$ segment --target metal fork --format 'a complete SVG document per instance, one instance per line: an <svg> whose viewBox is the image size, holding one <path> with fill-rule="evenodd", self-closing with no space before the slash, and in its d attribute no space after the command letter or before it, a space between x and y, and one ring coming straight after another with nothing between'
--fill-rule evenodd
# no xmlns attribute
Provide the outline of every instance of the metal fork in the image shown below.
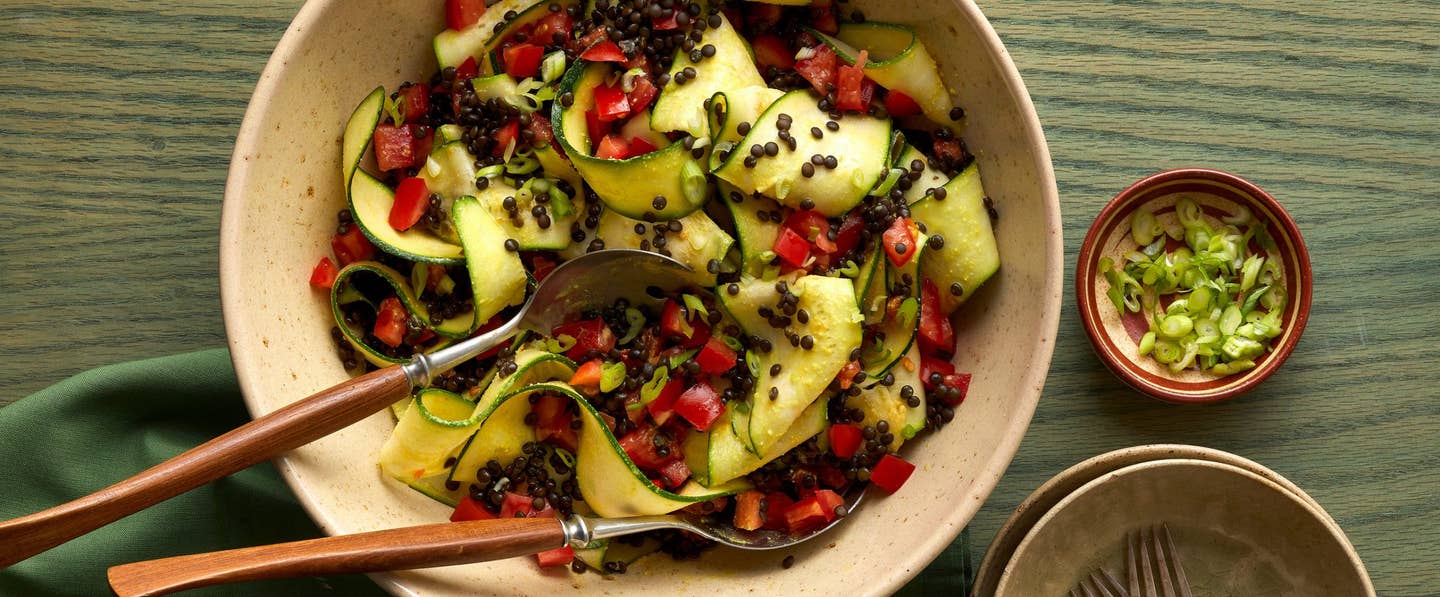
<svg viewBox="0 0 1440 597"><path fill-rule="evenodd" d="M1191 597L1190 587L1167 525L1162 524L1139 530L1129 537L1127 543L1127 571L1130 596L1135 597Z"/></svg>
<svg viewBox="0 0 1440 597"><path fill-rule="evenodd" d="M1068 597L1130 597L1130 594L1111 572L1104 568L1098 568L1090 573L1087 578L1083 579L1068 593Z"/></svg>

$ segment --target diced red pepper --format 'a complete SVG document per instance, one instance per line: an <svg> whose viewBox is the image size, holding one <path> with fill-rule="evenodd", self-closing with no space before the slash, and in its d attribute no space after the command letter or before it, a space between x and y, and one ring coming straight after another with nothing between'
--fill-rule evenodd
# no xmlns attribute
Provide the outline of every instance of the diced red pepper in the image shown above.
<svg viewBox="0 0 1440 597"><path fill-rule="evenodd" d="M456 67L456 81L473 79L479 76L479 65L478 61L473 55L465 59L460 65Z"/></svg>
<svg viewBox="0 0 1440 597"><path fill-rule="evenodd" d="M685 382L679 377L670 379L655 398L646 407L652 419L658 424L664 425L674 413L673 409L676 402L685 389Z"/></svg>
<svg viewBox="0 0 1440 597"><path fill-rule="evenodd" d="M850 482L845 477L843 472L837 467L832 465L824 465L819 469L818 474L822 485L839 490L847 486Z"/></svg>
<svg viewBox="0 0 1440 597"><path fill-rule="evenodd" d="M825 216L816 210L796 210L786 220L784 225L803 237L826 255L838 251L838 245L829 239L831 224Z"/></svg>
<svg viewBox="0 0 1440 597"><path fill-rule="evenodd" d="M414 123L420 121L429 112L429 89L423 85L412 85L400 91L399 99L402 103L401 112L406 123Z"/></svg>
<svg viewBox="0 0 1440 597"><path fill-rule="evenodd" d="M429 206L429 197L430 193L424 179L416 177L410 177L401 181L396 190L393 204L388 217L388 224L397 231L406 231L415 225L425 214Z"/></svg>
<svg viewBox="0 0 1440 597"><path fill-rule="evenodd" d="M781 38L772 34L761 34L754 37L751 41L751 45L754 52L757 64L763 69L767 67L774 67L782 71L795 69L794 52L790 50L789 45Z"/></svg>
<svg viewBox="0 0 1440 597"><path fill-rule="evenodd" d="M453 522L496 519L496 515L486 509L468 495L463 497L450 517L450 521Z"/></svg>
<svg viewBox="0 0 1440 597"><path fill-rule="evenodd" d="M639 467L648 470L658 470L672 460L679 458L678 450L671 450L667 456L661 456L657 453L658 448L655 444L658 428L646 425L631 432L619 439L619 443L622 449L634 464Z"/></svg>
<svg viewBox="0 0 1440 597"><path fill-rule="evenodd" d="M518 120L511 120L497 130L493 137L495 144L492 150L492 154L497 157L503 156L512 143L518 144L519 136L519 124Z"/></svg>
<svg viewBox="0 0 1440 597"><path fill-rule="evenodd" d="M972 374L966 373L962 374L958 373L944 376L942 382L946 385L956 389L956 393L953 397L948 394L942 395L942 401L952 407L961 404L965 400L972 378Z"/></svg>
<svg viewBox="0 0 1440 597"><path fill-rule="evenodd" d="M370 259L376 251L374 247L360 229L358 225L351 225L345 233L334 236L331 241L331 247L342 267L351 263Z"/></svg>
<svg viewBox="0 0 1440 597"><path fill-rule="evenodd" d="M693 337L695 329L687 320L686 310L673 300L667 300L662 309L660 328L662 335L666 337L688 339Z"/></svg>
<svg viewBox="0 0 1440 597"><path fill-rule="evenodd" d="M680 487L684 482L690 478L691 472L683 458L676 458L663 465L658 469L666 488L672 489Z"/></svg>
<svg viewBox="0 0 1440 597"><path fill-rule="evenodd" d="M737 361L737 354L722 339L712 336L696 355L696 361L704 372L713 375L721 375L734 367Z"/></svg>
<svg viewBox="0 0 1440 597"><path fill-rule="evenodd" d="M817 530L831 521L825 510L814 496L797 501L785 511L784 515L786 527L789 532L797 534L806 533ZM833 511L828 515L833 516Z"/></svg>
<svg viewBox="0 0 1440 597"><path fill-rule="evenodd" d="M884 99L884 104L887 112L894 118L904 118L917 115L921 113L922 109L914 99L898 90L889 90Z"/></svg>
<svg viewBox="0 0 1440 597"><path fill-rule="evenodd" d="M648 75L644 76L639 76L634 79L634 88L628 95L628 99L632 113L641 113L649 107L659 92L658 88L652 83Z"/></svg>
<svg viewBox="0 0 1440 597"><path fill-rule="evenodd" d="M598 359L585 362L577 368L569 381L569 385L579 388L586 388L592 390L598 390L602 376L602 361Z"/></svg>
<svg viewBox="0 0 1440 597"><path fill-rule="evenodd" d="M765 524L761 511L765 494L759 491L752 489L744 492L737 496L734 520L733 524L736 528L749 531L758 530Z"/></svg>
<svg viewBox="0 0 1440 597"><path fill-rule="evenodd" d="M778 23L782 16L782 10L781 6L759 2L747 2L745 8L745 23L753 30L763 30L770 29Z"/></svg>
<svg viewBox="0 0 1440 597"><path fill-rule="evenodd" d="M626 140L618 134L611 134L605 136L600 142L595 152L595 157L600 159L617 160L629 159L632 155L632 143Z"/></svg>
<svg viewBox="0 0 1440 597"><path fill-rule="evenodd" d="M926 390L933 390L937 387L937 383L932 383L932 378L934 374L939 374L941 383L946 376L954 375L955 371L954 367L949 361L931 356L927 355L922 355L921 360L921 376L922 382Z"/></svg>
<svg viewBox="0 0 1440 597"><path fill-rule="evenodd" d="M558 566L567 566L572 563L575 557L574 548L568 545L562 548L536 553L537 562L540 568L546 568Z"/></svg>
<svg viewBox="0 0 1440 597"><path fill-rule="evenodd" d="M580 54L580 59L592 62L623 62L627 59L620 47L613 41L607 39L593 45Z"/></svg>
<svg viewBox="0 0 1440 597"><path fill-rule="evenodd" d="M571 49L577 52L582 52L603 41L608 39L609 27L596 27L571 44Z"/></svg>
<svg viewBox="0 0 1440 597"><path fill-rule="evenodd" d="M605 123L600 120L597 110L591 110L586 112L586 116L587 130L593 153L598 153L598 147L600 142L610 129L609 123Z"/></svg>
<svg viewBox="0 0 1440 597"><path fill-rule="evenodd" d="M538 112L530 114L530 123L525 130L532 132L532 144L537 146L553 143L554 140L552 122Z"/></svg>
<svg viewBox="0 0 1440 597"><path fill-rule="evenodd" d="M623 92L618 85L602 85L594 89L594 97L596 104L596 112L600 122L609 122L628 117L632 111L627 94Z"/></svg>
<svg viewBox="0 0 1440 597"><path fill-rule="evenodd" d="M533 31L529 37L529 41L546 46L556 45L568 38L574 26L574 21L565 9L551 13L537 21Z"/></svg>
<svg viewBox="0 0 1440 597"><path fill-rule="evenodd" d="M862 431L860 427L852 424L834 424L829 429L828 434L832 453L839 458L848 459L856 453L863 442Z"/></svg>
<svg viewBox="0 0 1440 597"><path fill-rule="evenodd" d="M578 447L578 434L571 426L574 417L570 409L570 400L564 397L551 395L543 395L531 407L531 411L535 416L535 432L538 441L552 443L573 452Z"/></svg>
<svg viewBox="0 0 1440 597"><path fill-rule="evenodd" d="M894 222L882 235L883 248L891 262L897 267L903 267L917 252L915 244L916 230L910 218L896 218Z"/></svg>
<svg viewBox="0 0 1440 597"><path fill-rule="evenodd" d="M866 79L863 68L868 59L868 52L862 49L854 65L842 65L838 67L836 82L836 107L841 110L863 112L868 111L874 93L874 83L870 82L867 93Z"/></svg>
<svg viewBox="0 0 1440 597"><path fill-rule="evenodd" d="M835 241L835 253L841 255L849 254L860 242L865 225L864 219L856 209L847 214L839 229Z"/></svg>
<svg viewBox="0 0 1440 597"><path fill-rule="evenodd" d="M522 517L532 517L535 513L533 505L533 498L529 496L507 491L504 496L498 518L504 519L515 518L517 513L522 515Z"/></svg>
<svg viewBox="0 0 1440 597"><path fill-rule="evenodd" d="M827 489L819 489L814 492L812 496L821 507L826 515L827 522L832 522L840 517L835 509L844 504L842 497L834 491Z"/></svg>
<svg viewBox="0 0 1440 597"><path fill-rule="evenodd" d="M535 254L530 259L531 270L533 275L537 281L543 281L558 265L556 261L543 254Z"/></svg>
<svg viewBox="0 0 1440 597"><path fill-rule="evenodd" d="M521 43L506 48L503 52L505 71L510 76L521 79L536 76L539 72L539 68L544 56L544 46L528 43Z"/></svg>
<svg viewBox="0 0 1440 597"><path fill-rule="evenodd" d="M955 350L955 339L952 324L940 305L938 290L931 279L925 278L922 287L918 333L921 351L926 354L935 355L952 355Z"/></svg>
<svg viewBox="0 0 1440 597"><path fill-rule="evenodd" d="M485 0L446 0L445 5L447 27L452 30L460 31L475 25L484 13L487 7Z"/></svg>
<svg viewBox="0 0 1440 597"><path fill-rule="evenodd" d="M789 495L781 492L770 492L765 495L762 511L764 518L763 528L775 530L782 530L786 528L786 521L785 514L795 502Z"/></svg>
<svg viewBox="0 0 1440 597"><path fill-rule="evenodd" d="M872 470L870 482L889 493L894 493L906 482L915 469L915 465L891 454L886 454Z"/></svg>
<svg viewBox="0 0 1440 597"><path fill-rule="evenodd" d="M408 317L408 313L397 297L390 297L383 300L380 305L373 331L374 336L388 346L396 347L403 343L405 335Z"/></svg>
<svg viewBox="0 0 1440 597"><path fill-rule="evenodd" d="M579 360L592 350L601 353L607 353L614 348L617 339L613 332L601 317L588 320L583 320L558 326L552 330L552 338L567 335L575 339L576 343L567 352L567 356L573 360Z"/></svg>
<svg viewBox="0 0 1440 597"><path fill-rule="evenodd" d="M723 413L725 408L718 392L706 381L702 381L688 389L675 401L674 412L689 422L697 429L701 431L708 431L710 427Z"/></svg>
<svg viewBox="0 0 1440 597"><path fill-rule="evenodd" d="M377 166L384 171L410 167L415 163L416 159L414 137L408 126L379 125L375 130L372 137Z"/></svg>
<svg viewBox="0 0 1440 597"><path fill-rule="evenodd" d="M837 55L829 46L822 43L814 47L812 56L795 62L794 69L803 77L822 95L828 93L827 86L836 84L836 77Z"/></svg>
<svg viewBox="0 0 1440 597"><path fill-rule="evenodd" d="M963 160L965 153L964 147L959 139L954 137L946 138L937 137L934 138L933 146L935 155L944 162L952 164L958 164Z"/></svg>
<svg viewBox="0 0 1440 597"><path fill-rule="evenodd" d="M848 390L853 384L854 378L859 374L862 369L860 362L856 359L846 364L837 375L837 380L841 389Z"/></svg>
<svg viewBox="0 0 1440 597"><path fill-rule="evenodd" d="M647 139L643 137L635 137L629 141L628 148L629 157L636 157L656 151L658 148Z"/></svg>
<svg viewBox="0 0 1440 597"><path fill-rule="evenodd" d="M655 17L651 19L652 29L658 31L666 31L678 29L679 27L677 16L678 12L672 11L668 17Z"/></svg>
<svg viewBox="0 0 1440 597"><path fill-rule="evenodd" d="M338 269L335 263L328 257L322 257L313 269L309 281L310 286L318 288L331 289L337 277Z"/></svg>
<svg viewBox="0 0 1440 597"><path fill-rule="evenodd" d="M796 267L803 266L805 259L810 253L810 245L807 240L788 227L782 229L772 248L773 252L784 261Z"/></svg>

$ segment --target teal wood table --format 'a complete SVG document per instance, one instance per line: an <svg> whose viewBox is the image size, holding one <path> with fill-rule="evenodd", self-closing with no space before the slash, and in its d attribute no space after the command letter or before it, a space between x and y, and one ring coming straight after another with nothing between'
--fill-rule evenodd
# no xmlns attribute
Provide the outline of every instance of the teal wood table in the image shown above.
<svg viewBox="0 0 1440 597"><path fill-rule="evenodd" d="M1319 1L990 0L981 2L1025 77L1045 126L1061 193L1069 267L1090 222L1108 199L1134 179L1171 166L1212 166L1242 174L1274 194L1297 220L1309 244L1315 272L1313 315L1299 348L1279 373L1249 395L1219 406L1186 408L1151 401L1119 384L1091 353L1068 293L1046 391L1019 454L972 525L982 546L1024 496L1053 474L1086 457L1124 446L1162 442L1193 443L1231 451L1270 466L1311 493L1348 532L1382 595L1440 594L1440 282L1440 4L1433 0ZM76 0L7 0L0 17L0 324L0 405L75 373L103 364L224 345L216 274L221 193L233 140L257 76L299 4L294 0L93 3Z"/></svg>

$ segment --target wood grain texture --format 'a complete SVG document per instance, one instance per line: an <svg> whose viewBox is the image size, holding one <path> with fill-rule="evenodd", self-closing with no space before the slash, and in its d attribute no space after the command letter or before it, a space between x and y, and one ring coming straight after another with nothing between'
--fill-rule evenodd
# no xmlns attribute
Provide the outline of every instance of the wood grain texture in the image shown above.
<svg viewBox="0 0 1440 597"><path fill-rule="evenodd" d="M111 587L119 597L145 597L212 585L301 576L322 576L443 566L510 558L563 547L567 541L559 520L548 518L519 518L445 523L341 536L144 561L112 567L107 571Z"/></svg>
<svg viewBox="0 0 1440 597"><path fill-rule="evenodd" d="M1440 319L1430 309L1440 298L1440 244L1433 235L1440 221L1440 4L1433 0L1315 1L980 0L1024 76L1046 129L1062 196L1067 254L1072 262L1085 231L1106 200L1134 180L1167 167L1211 166L1241 174L1272 193L1297 220L1311 251L1316 279L1312 319L1299 347L1282 370L1253 393L1221 406L1193 408L1161 404L1126 389L1092 355L1068 294L1046 396L1011 468L973 523L981 549L1016 505L1045 479L1087 456L1137 443L1186 442L1228 450L1268 465L1310 492L1346 528L1382 595L1425 595L1440 592L1440 368ZM143 356L217 346L223 342L215 271L220 197L233 138L257 75L299 4L296 0L212 1L200 5L156 0L102 6L76 0L10 1L0 18L0 177L9 182L0 197L0 359L0 402L11 401L82 369Z"/></svg>

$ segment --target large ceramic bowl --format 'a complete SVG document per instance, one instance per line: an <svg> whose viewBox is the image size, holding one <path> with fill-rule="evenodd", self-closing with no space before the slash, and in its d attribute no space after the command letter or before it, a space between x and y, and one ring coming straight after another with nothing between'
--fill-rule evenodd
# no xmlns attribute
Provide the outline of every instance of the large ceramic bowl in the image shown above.
<svg viewBox="0 0 1440 597"><path fill-rule="evenodd" d="M607 580L596 574L540 573L529 559L376 575L376 580L397 594L551 594L586 590L675 595L754 591L773 594L887 593L902 586L948 545L986 499L1015 453L1039 398L1054 347L1062 288L1062 247L1058 198L1047 148L1029 96L999 39L973 3L926 0L855 0L849 6L917 27L969 117L966 139L978 156L985 186L1000 215L996 230L1003 262L1000 272L956 316L960 368L976 374L968 397L950 426L907 447L907 455L920 469L897 495L872 499L835 532L788 552L757 554L715 548L698 561L677 563L662 555L642 560L627 574ZM336 212L344 204L338 166L342 124L357 102L372 88L420 78L434 68L429 40L443 25L439 0L416 3L381 0L311 0L302 7L262 74L237 139L224 202L221 255L222 300L234 364L251 413L260 415L345 379L328 332L332 324L326 302L305 285L311 267L327 250ZM442 521L449 515L444 507L383 477L374 462L393 424L387 413L381 413L285 456L277 464L304 506L327 533L344 534ZM781 559L795 554L794 566L784 570Z"/></svg>

